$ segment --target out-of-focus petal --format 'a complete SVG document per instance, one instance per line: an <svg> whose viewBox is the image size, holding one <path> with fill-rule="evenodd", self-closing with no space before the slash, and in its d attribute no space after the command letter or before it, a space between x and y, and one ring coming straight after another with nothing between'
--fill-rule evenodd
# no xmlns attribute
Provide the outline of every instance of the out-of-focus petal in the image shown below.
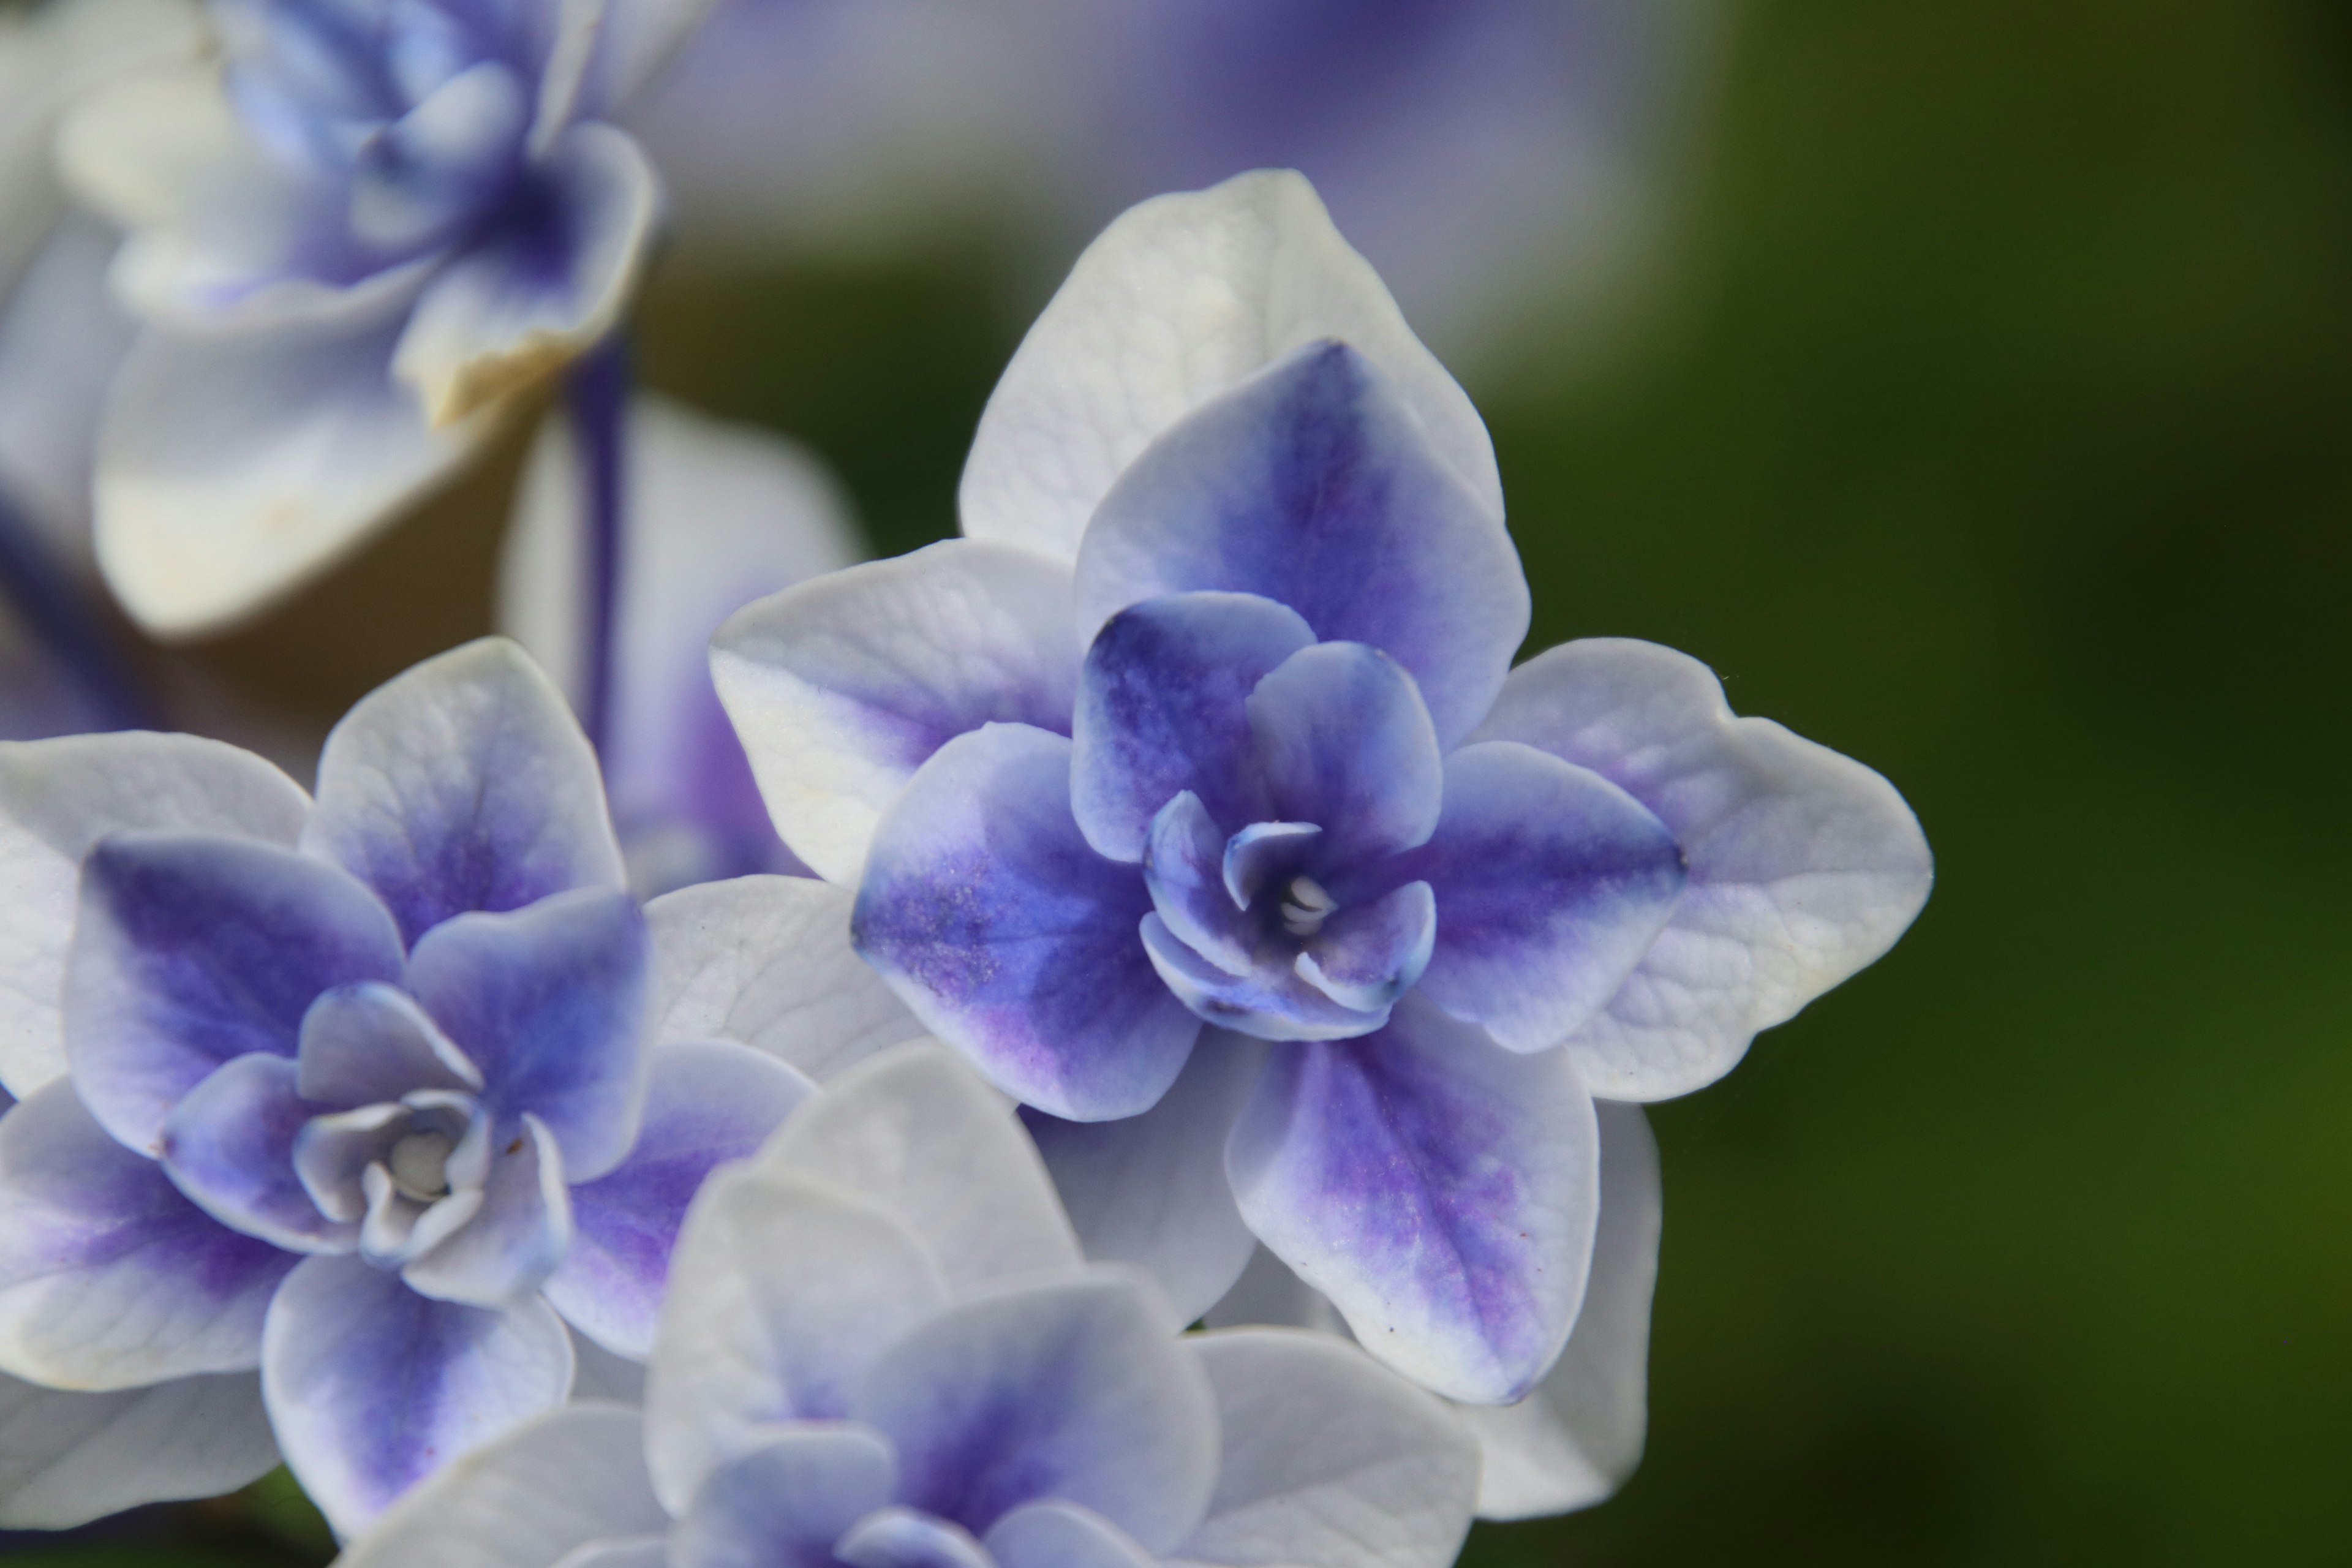
<svg viewBox="0 0 2352 1568"><path fill-rule="evenodd" d="M330 734L319 763L319 805L302 838L305 850L342 865L373 888L397 918L404 940L414 945L430 928L461 912L513 910L555 893L587 888L620 888L624 879L594 755L559 691L517 645L495 637L472 642L407 670L356 704Z"/></svg>
<svg viewBox="0 0 2352 1568"><path fill-rule="evenodd" d="M1396 384L1401 397L1449 469L1496 521L1504 510L1490 439L1465 394L1412 333L1376 274L1341 238L1310 184L1296 173L1265 171L1239 175L1206 191L1161 196L1128 210L1088 247L1013 357L985 410L961 486L960 505L965 532L1072 557L1105 495L1150 444L1190 413L1300 346L1327 337L1348 342Z"/></svg>
<svg viewBox="0 0 2352 1568"><path fill-rule="evenodd" d="M1226 1163L1243 1215L1261 1239L1333 1301L1373 1354L1423 1385L1468 1403L1505 1404L1522 1396L1553 1363L1569 1335L1583 1293L1598 1198L1598 1154L1591 1104L1561 1052L1520 1056L1410 994L1380 1034L1336 1045L1303 1042L1276 1051L1231 1135Z"/></svg>
<svg viewBox="0 0 2352 1568"><path fill-rule="evenodd" d="M875 836L853 922L856 943L931 1031L961 1049L991 1079L1024 1102L1076 1121L1136 1115L1156 1102L1181 1069L1200 1026L1160 981L1134 932L1150 900L1135 868L1103 858L1084 840L1069 810L1070 742L1028 725L995 724L950 742L915 777Z"/></svg>
<svg viewBox="0 0 2352 1568"><path fill-rule="evenodd" d="M505 1311L460 1305L421 1297L394 1275L352 1258L315 1258L289 1275L269 1310L262 1353L263 1390L285 1458L304 1489L341 1535L357 1533L413 1487L438 1469L564 1402L574 1373L570 1341L560 1318L541 1300Z"/></svg>
<svg viewBox="0 0 2352 1568"><path fill-rule="evenodd" d="M299 1257L221 1226L176 1190L157 1163L122 1148L84 1110L69 1082L60 1079L0 1118L0 1205L9 1221L0 1231L0 1369L48 1384L87 1390L126 1389L202 1373L248 1370L257 1363L267 1304Z"/></svg>
<svg viewBox="0 0 2352 1568"><path fill-rule="evenodd" d="M898 558L825 575L751 605L726 621L712 644L711 670L780 833L801 858L830 881L854 883L879 820L925 761L954 737L995 721L1068 731L1080 663L1068 565L1020 549L952 540Z"/></svg>
<svg viewBox="0 0 2352 1568"><path fill-rule="evenodd" d="M898 1475L890 1446L870 1430L850 1423L801 1423L777 1429L767 1441L717 1470L698 1490L673 1534L671 1563L677 1568L829 1568L840 1561L834 1549L864 1517L887 1505Z"/></svg>
<svg viewBox="0 0 2352 1568"><path fill-rule="evenodd" d="M83 857L101 837L128 830L179 830L215 833L291 847L299 837L310 805L303 791L268 761L222 742L186 735L125 732L0 744L0 1083L20 1099L67 1070L59 1001Z"/></svg>
<svg viewBox="0 0 2352 1568"><path fill-rule="evenodd" d="M987 1533L983 1542L998 1568L1157 1568L1156 1561L1125 1532L1092 1510L1058 1500L1026 1504L1003 1516Z"/></svg>
<svg viewBox="0 0 2352 1568"><path fill-rule="evenodd" d="M1777 1024L1885 952L1925 905L1933 863L1917 821L1892 785L1872 770L1760 718L1734 717L1714 676L1696 659L1654 645L1622 639L1589 639L1555 647L1516 670L1477 738L1519 741L1601 774L1647 805L1673 832L1689 865L1689 879L1669 922L1640 966L1569 1045L1594 1091L1636 1101L1668 1098L1706 1086L1735 1065L1759 1030Z"/></svg>
<svg viewBox="0 0 2352 1568"><path fill-rule="evenodd" d="M208 1497L237 1489L275 1468L279 1460L254 1373L245 1373L195 1377L103 1394L48 1389L0 1374L0 1530L61 1530L144 1503Z"/></svg>
<svg viewBox="0 0 2352 1568"><path fill-rule="evenodd" d="M1362 642L1391 655L1412 675L1442 742L1455 744L1491 706L1529 622L1530 594L1498 508L1489 508L1448 468L1399 392L1367 358L1341 342L1323 342L1306 347L1182 419L1138 458L1102 500L1077 557L1076 595L1081 627L1091 630L1127 605L1165 595L1213 589L1262 595L1297 610L1321 640Z"/></svg>
<svg viewBox="0 0 2352 1568"><path fill-rule="evenodd" d="M37 524L54 557L83 572L95 569L89 536L89 480L100 415L108 386L135 335L135 324L106 288L106 269L118 243L116 235L92 217L76 214L58 223L14 289L7 287L8 265L0 258L0 488ZM12 220L22 210L10 203Z"/></svg>

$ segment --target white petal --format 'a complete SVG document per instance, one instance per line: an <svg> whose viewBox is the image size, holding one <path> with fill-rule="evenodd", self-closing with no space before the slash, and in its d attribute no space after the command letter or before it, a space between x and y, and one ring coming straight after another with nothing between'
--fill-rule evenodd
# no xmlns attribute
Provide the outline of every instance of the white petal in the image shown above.
<svg viewBox="0 0 2352 1568"><path fill-rule="evenodd" d="M1351 1339L1345 1322L1328 1299L1308 1285L1263 1243L1257 1247L1233 1289L1204 1314L1203 1321L1212 1328L1258 1326L1296 1327Z"/></svg>
<svg viewBox="0 0 2352 1568"><path fill-rule="evenodd" d="M1039 1156L1009 1104L947 1048L927 1041L895 1049L850 1070L794 1112L754 1162L759 1172L797 1178L875 1206L920 1242L959 1300L1014 1277L1045 1277L1078 1268L1078 1245Z"/></svg>
<svg viewBox="0 0 2352 1568"><path fill-rule="evenodd" d="M1688 862L1688 879L1666 929L1611 1002L1568 1043L1594 1093L1633 1101L1670 1098L1711 1083L1740 1060L1757 1031L1779 1023L1887 951L1925 905L1933 862L1916 820L1891 784L1868 768L1762 719L1735 717L1706 666L1675 650L1629 639L1592 638L1557 647L1513 671L1494 710L1471 740L1517 740L1597 772L1636 797L1672 829Z"/></svg>
<svg viewBox="0 0 2352 1568"><path fill-rule="evenodd" d="M1646 1380L1651 1305L1656 1274L1662 1205L1657 1149L1639 1107L1601 1101L1597 1106L1601 1139L1601 1194L1598 1234L1583 1306L1562 1357L1525 1401L1512 1407L1455 1407L1480 1442L1484 1458L1478 1510L1485 1519L1512 1520L1567 1512L1602 1501L1622 1485L1640 1460L1646 1431Z"/></svg>
<svg viewBox="0 0 2352 1568"><path fill-rule="evenodd" d="M667 1532L668 1521L649 1487L643 1455L641 1425L635 1410L583 1401L536 1418L490 1446L458 1459L406 1496L344 1552L340 1568L554 1568L577 1550Z"/></svg>
<svg viewBox="0 0 2352 1568"><path fill-rule="evenodd" d="M96 547L106 579L131 615L156 636L186 637L218 629L257 613L339 562L403 508L450 477L494 429L488 416L438 430L426 428L412 394L390 379L391 326L350 329L302 324L263 332L210 335L145 331L123 367L102 419L96 485Z"/></svg>
<svg viewBox="0 0 2352 1568"><path fill-rule="evenodd" d="M887 1047L922 1037L922 1026L850 946L848 921L854 896L847 890L803 878L760 876L696 885L655 900L646 909L656 963L655 1040L672 1042L709 1038L730 1039L759 1049L822 1081Z"/></svg>
<svg viewBox="0 0 2352 1568"><path fill-rule="evenodd" d="M712 672L779 831L796 854L829 881L854 883L879 818L922 763L950 739L992 721L1027 723L1067 733L1080 660L1067 564L1025 551L967 541L950 541L902 556L832 574L756 603L729 619L712 644Z"/></svg>
<svg viewBox="0 0 2352 1568"><path fill-rule="evenodd" d="M291 847L299 837L310 805L303 791L268 761L221 742L187 735L128 732L0 744L0 1083L20 1100L66 1070L58 998L74 915L80 860L99 837L121 831L179 829L225 834Z"/></svg>
<svg viewBox="0 0 2352 1568"><path fill-rule="evenodd" d="M624 105L657 73L710 9L711 0L607 0L601 47L601 103L608 109Z"/></svg>
<svg viewBox="0 0 2352 1568"><path fill-rule="evenodd" d="M1171 1563L1230 1564L1236 1568L1441 1568L1453 1562L1467 1532L1477 1481L1477 1451L1467 1432L1441 1403L1379 1368L1354 1345L1292 1329L1215 1331L1192 1341L1215 1390L1224 1444L1223 1468L1208 1520L1171 1556Z"/></svg>
<svg viewBox="0 0 2352 1568"><path fill-rule="evenodd" d="M608 125L577 124L565 133L545 170L559 213L546 220L561 233L531 232L509 243L494 238L456 259L426 288L392 358L393 374L421 398L427 422L437 429L457 423L556 371L611 331L633 293L658 209L658 186L650 164L632 140ZM562 253L561 268L551 276L543 252L551 245Z"/></svg>
<svg viewBox="0 0 2352 1568"><path fill-rule="evenodd" d="M1293 350L1321 338L1342 339L1385 373L1428 432L1439 457L1499 518L1504 507L1490 440L1467 395L1414 336L1372 268L1339 236L1309 183L1291 171L1243 174L1207 191L1156 197L1127 212L1085 251L1013 359L983 414L959 492L963 531L1071 559L1097 503L1145 446L1187 414Z"/></svg>
<svg viewBox="0 0 2352 1568"><path fill-rule="evenodd" d="M84 572L94 570L89 537L89 479L100 413L108 385L134 337L135 326L107 289L106 272L117 238L94 219L76 215L58 225L11 293L0 268L0 487L40 527L57 559Z"/></svg>
<svg viewBox="0 0 2352 1568"><path fill-rule="evenodd" d="M0 1374L0 1529L62 1530L143 1503L214 1496L239 1489L276 1467L278 1460L255 1374L248 1373L196 1377L111 1394L85 1394L44 1388Z"/></svg>

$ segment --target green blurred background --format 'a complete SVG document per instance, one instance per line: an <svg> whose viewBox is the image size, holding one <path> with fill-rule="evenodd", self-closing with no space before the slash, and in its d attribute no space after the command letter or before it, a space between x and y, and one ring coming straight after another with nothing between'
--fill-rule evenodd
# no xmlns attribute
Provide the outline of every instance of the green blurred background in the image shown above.
<svg viewBox="0 0 2352 1568"><path fill-rule="evenodd" d="M1889 959L1763 1040L1722 1085L1655 1110L1668 1187L1646 1462L1615 1501L1557 1522L1480 1529L1473 1568L1552 1564L2352 1562L2352 14L2273 0L1820 0L1739 8L1671 183L1671 219L1624 285L1477 379L1537 597L1536 646L1591 632L1648 637L1696 653L1723 674L1733 701L1873 763L1907 793L1937 850L1941 880L1926 915ZM884 552L950 532L954 482L973 422L1022 323L995 251L979 243L943 251L658 281L639 323L646 376L713 411L792 432L837 464ZM292 610L200 653L215 672L325 718L407 662L481 629L512 452ZM317 1563L324 1555L283 1486L254 1498L134 1517L74 1544L0 1547L26 1565Z"/></svg>

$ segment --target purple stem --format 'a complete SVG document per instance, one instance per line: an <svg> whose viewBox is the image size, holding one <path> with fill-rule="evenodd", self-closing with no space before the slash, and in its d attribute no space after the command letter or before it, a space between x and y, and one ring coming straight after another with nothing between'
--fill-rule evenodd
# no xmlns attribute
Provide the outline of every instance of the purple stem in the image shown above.
<svg viewBox="0 0 2352 1568"><path fill-rule="evenodd" d="M623 510L626 479L625 441L630 380L627 344L618 330L588 353L571 369L567 388L582 462L589 550L588 660L583 717L583 728L601 758L607 755L614 692L614 646L623 552Z"/></svg>
<svg viewBox="0 0 2352 1568"><path fill-rule="evenodd" d="M0 493L0 595L88 704L99 730L158 728L155 711L89 595L54 560L47 544L5 493Z"/></svg>

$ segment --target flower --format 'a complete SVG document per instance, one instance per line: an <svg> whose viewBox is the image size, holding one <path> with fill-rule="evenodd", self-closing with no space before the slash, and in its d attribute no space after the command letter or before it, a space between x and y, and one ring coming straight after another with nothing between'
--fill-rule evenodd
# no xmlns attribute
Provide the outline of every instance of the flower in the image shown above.
<svg viewBox="0 0 2352 1568"><path fill-rule="evenodd" d="M620 1406L577 1405L538 1422L430 1482L347 1552L344 1568L422 1568L456 1559L492 1568L923 1563L965 1568L1145 1568L1157 1563L1431 1568L1451 1562L1466 1531L1477 1460L1466 1436L1439 1405L1334 1340L1276 1329L1191 1335L1140 1277L1083 1266L1035 1153L989 1092L937 1047L920 1043L870 1061L801 1107L752 1163L715 1176L689 1215L642 1414Z"/></svg>
<svg viewBox="0 0 2352 1568"><path fill-rule="evenodd" d="M576 1373L572 1331L622 1359L646 1354L677 1226L705 1173L751 1151L812 1086L796 1066L838 1063L787 1046L795 1017L831 1017L831 1054L904 1037L912 1025L847 951L845 895L801 880L747 878L640 910L625 889L592 754L555 689L512 644L490 638L430 660L362 701L328 739L315 802L259 758L192 737L128 734L25 743L0 752L12 946L5 994L7 1084L26 1097L0 1127L0 1371L49 1387L105 1393L255 1368L277 1445L336 1528L352 1531L443 1462L570 1395ZM794 942L780 965L767 934Z"/></svg>
<svg viewBox="0 0 2352 1568"><path fill-rule="evenodd" d="M404 504L443 479L489 435L511 397L607 335L633 290L658 212L656 175L638 147L604 118L635 88L694 17L687 0L214 0L222 59L121 83L79 103L60 132L60 162L79 195L130 231L111 279L143 326L110 396L100 434L96 477L96 548L102 571L131 616L158 635L192 636L252 613L332 564Z"/></svg>
<svg viewBox="0 0 2352 1568"><path fill-rule="evenodd" d="M632 887L645 898L698 882L762 872L806 873L778 837L709 677L708 640L726 616L754 599L863 557L845 497L814 455L756 428L713 420L668 399L645 394L634 400L627 430L630 494L625 506L613 717L603 752L605 782ZM576 441L566 423L551 420L533 447L509 528L499 573L499 624L570 691L576 710L585 710L589 588L578 520L582 514Z"/></svg>
<svg viewBox="0 0 2352 1568"><path fill-rule="evenodd" d="M1924 902L1930 864L1916 822L1885 779L1762 720L1733 718L1702 665L1652 644L1591 638L1509 668L1530 613L1485 428L1297 174L1263 174L1136 207L1091 247L1015 355L982 418L960 496L965 538L801 585L739 614L715 643L714 674L786 842L822 875L858 886L857 944L929 1027L1034 1110L1169 1150L1221 1148L1225 1183L1126 1188L1094 1221L1150 1234L1181 1311L1205 1309L1244 1266L1243 1226L1331 1300L1373 1354L1449 1398L1511 1404L1558 1359L1579 1311L1594 1232L1599 1156L1593 1096L1639 1101L1689 1091L1729 1069L1755 1035L1885 952Z"/></svg>

